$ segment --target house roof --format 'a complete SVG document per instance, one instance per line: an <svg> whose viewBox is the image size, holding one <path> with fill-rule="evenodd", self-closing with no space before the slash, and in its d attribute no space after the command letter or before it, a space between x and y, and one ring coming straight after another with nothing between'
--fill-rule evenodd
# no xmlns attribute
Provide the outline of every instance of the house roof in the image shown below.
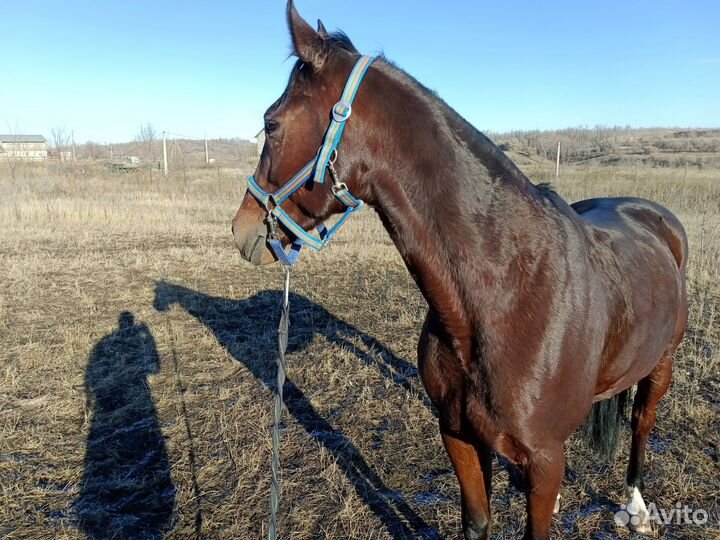
<svg viewBox="0 0 720 540"><path fill-rule="evenodd" d="M30 143L43 143L47 140L41 135L16 135L0 134L0 142Z"/></svg>

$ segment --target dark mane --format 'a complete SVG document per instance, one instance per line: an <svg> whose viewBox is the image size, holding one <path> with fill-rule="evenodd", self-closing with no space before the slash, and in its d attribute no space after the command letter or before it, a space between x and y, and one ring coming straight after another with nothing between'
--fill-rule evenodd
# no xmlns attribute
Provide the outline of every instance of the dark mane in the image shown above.
<svg viewBox="0 0 720 540"><path fill-rule="evenodd" d="M340 30L325 34L322 39L323 45L327 53L330 55L343 52L353 55L359 55L359 52L352 42L348 35ZM304 63L302 60L298 59L294 66L290 76L290 83L291 85ZM291 44L291 51L287 58L298 57Z"/></svg>
<svg viewBox="0 0 720 540"><path fill-rule="evenodd" d="M359 52L345 32L338 30L327 35L323 40L324 45L331 51L342 51L354 54L359 54Z"/></svg>
<svg viewBox="0 0 720 540"><path fill-rule="evenodd" d="M536 187L508 156L489 138L460 114L441 97L436 91L427 87L399 66L382 55L383 62L378 66L387 74L402 84L413 88L429 105L429 110L444 122L449 140L461 140L469 151L482 165L486 170L487 175L495 177L502 176L513 181L519 185L529 186L531 189ZM547 197L554 193L551 189L540 187L537 192L538 196Z"/></svg>
<svg viewBox="0 0 720 540"><path fill-rule="evenodd" d="M557 193L552 183L548 182L542 182L534 185L535 187L542 196L548 197L553 196L557 196Z"/></svg>
<svg viewBox="0 0 720 540"><path fill-rule="evenodd" d="M384 72L403 84L411 87L430 104L430 110L444 119L448 130L453 132L452 138L459 137L477 158L481 160L490 174L497 176L501 174L522 184L533 186L540 197L549 198L558 195L549 183L533 184L526 176L494 142L457 112L433 89L427 87L383 54L377 55L382 61L377 64ZM347 34L340 30L321 34L323 47L328 55L345 54L355 56L360 54ZM304 74L302 70L305 64L299 59L291 72L288 89ZM284 99L285 93L278 102L278 104Z"/></svg>

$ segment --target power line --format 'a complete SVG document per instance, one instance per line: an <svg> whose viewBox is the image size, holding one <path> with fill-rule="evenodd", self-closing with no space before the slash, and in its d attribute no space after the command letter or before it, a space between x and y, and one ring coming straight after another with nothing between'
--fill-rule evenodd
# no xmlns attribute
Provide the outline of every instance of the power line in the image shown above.
<svg viewBox="0 0 720 540"><path fill-rule="evenodd" d="M164 132L168 135L172 135L176 137L179 137L188 140L202 141L206 138L201 138L193 137L181 134L166 131Z"/></svg>

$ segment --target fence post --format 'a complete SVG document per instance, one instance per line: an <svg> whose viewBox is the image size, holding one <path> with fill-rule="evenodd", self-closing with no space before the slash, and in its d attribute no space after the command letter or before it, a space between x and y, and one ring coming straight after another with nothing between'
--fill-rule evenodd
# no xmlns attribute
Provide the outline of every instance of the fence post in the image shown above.
<svg viewBox="0 0 720 540"><path fill-rule="evenodd" d="M561 144L562 143L558 142L557 152L556 159L556 178L559 178L560 158L560 154Z"/></svg>
<svg viewBox="0 0 720 540"><path fill-rule="evenodd" d="M163 150L164 172L164 176L167 177L168 173L167 147L166 140L166 133L167 132L163 131Z"/></svg>

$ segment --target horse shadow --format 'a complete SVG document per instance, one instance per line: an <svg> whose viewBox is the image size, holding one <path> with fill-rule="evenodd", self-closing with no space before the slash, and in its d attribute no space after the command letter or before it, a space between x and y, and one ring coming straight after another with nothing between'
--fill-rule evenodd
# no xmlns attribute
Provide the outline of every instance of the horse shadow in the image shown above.
<svg viewBox="0 0 720 540"><path fill-rule="evenodd" d="M154 540L162 538L163 532L170 527L175 503L175 488L170 475L170 465L164 438L161 432L156 409L147 382L148 375L158 372L160 367L158 354L153 337L147 325L136 323L131 312L122 312L119 317L118 328L97 343L90 355L86 371L85 382L87 404L92 415L91 426L86 443L83 478L79 496L73 506L79 520L79 528L92 540L131 538Z"/></svg>
<svg viewBox="0 0 720 540"><path fill-rule="evenodd" d="M277 338L276 327L282 295L281 291L263 291L247 299L237 300L210 296L175 284L162 281L156 284L154 305L157 310L162 312L177 304L213 332L219 343L238 361L244 364L260 383L269 389L275 389ZM330 452L358 495L380 520L394 539L419 538L435 539L439 537L436 529L430 526L408 505L403 494L388 489L376 472L370 467L349 437L336 429L314 409L310 400L296 384L288 378L283 389L287 410L311 438ZM354 352L360 360L377 368L381 374L398 387L411 392L430 407L427 398L413 387L412 381L418 378L417 367L397 357L379 341L334 316L317 304L298 294L290 293L291 329L288 344L288 353L304 350L309 346L316 332L325 336L329 342ZM350 341L350 337L360 340L369 352L360 350Z"/></svg>

